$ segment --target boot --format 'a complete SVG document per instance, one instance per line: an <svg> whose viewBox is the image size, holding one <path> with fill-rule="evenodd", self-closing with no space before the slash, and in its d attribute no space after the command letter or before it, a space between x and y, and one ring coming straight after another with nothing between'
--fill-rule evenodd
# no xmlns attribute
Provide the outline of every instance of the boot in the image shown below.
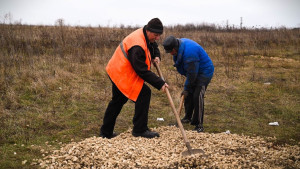
<svg viewBox="0 0 300 169"><path fill-rule="evenodd" d="M141 136L139 137L150 138L159 137L159 134L157 132L149 131L151 130L147 130L145 131L140 133L132 132L132 134L134 137L138 137Z"/></svg>
<svg viewBox="0 0 300 169"><path fill-rule="evenodd" d="M115 133L114 133L110 136L108 136L104 134L101 132L100 133L100 137L110 139L115 137L119 134Z"/></svg>
<svg viewBox="0 0 300 169"><path fill-rule="evenodd" d="M204 132L204 128L203 125L196 125L194 129L194 131L195 131L199 132L197 133Z"/></svg>

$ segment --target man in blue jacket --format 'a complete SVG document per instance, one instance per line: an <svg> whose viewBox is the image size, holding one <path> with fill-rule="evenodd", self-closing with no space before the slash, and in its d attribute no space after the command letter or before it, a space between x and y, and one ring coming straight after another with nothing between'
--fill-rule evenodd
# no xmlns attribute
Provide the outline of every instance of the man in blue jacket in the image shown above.
<svg viewBox="0 0 300 169"><path fill-rule="evenodd" d="M173 36L169 36L164 40L163 45L166 53L170 53L173 57L174 65L177 69L180 74L186 76L186 80L184 86L184 90L182 94L185 98L184 102L185 110L185 116L181 121L184 123L191 123L191 125L195 125L195 130L198 132L203 132L204 130L203 126L204 106L204 97L207 87L211 80L213 76L214 71L214 67L212 61L208 55L202 47L197 43L189 39L184 38L178 39Z"/></svg>

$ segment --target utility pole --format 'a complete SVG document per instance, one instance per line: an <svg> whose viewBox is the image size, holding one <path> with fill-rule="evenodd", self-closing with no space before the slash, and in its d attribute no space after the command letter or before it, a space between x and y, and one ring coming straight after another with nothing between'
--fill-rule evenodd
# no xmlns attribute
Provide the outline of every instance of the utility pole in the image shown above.
<svg viewBox="0 0 300 169"><path fill-rule="evenodd" d="M243 23L243 17L240 17L240 29L244 28L242 27Z"/></svg>
<svg viewBox="0 0 300 169"><path fill-rule="evenodd" d="M229 23L227 19L226 24L226 30L230 29L229 28Z"/></svg>

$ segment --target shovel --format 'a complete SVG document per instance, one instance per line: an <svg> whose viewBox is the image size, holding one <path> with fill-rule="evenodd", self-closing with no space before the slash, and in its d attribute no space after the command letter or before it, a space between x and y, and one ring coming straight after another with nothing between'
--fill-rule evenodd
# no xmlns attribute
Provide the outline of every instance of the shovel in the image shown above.
<svg viewBox="0 0 300 169"><path fill-rule="evenodd" d="M177 115L177 110L175 108L173 101L169 92L168 88L165 88L165 91L166 93L170 104L173 112L176 118L176 120L182 134L185 144L187 148L187 151L182 152L183 157L184 156L187 156L200 153L204 155L205 157L205 154L203 150L201 149L192 149L189 141L186 135L185 131L181 122L178 113ZM153 63L157 70L160 77L164 80L164 79L161 72L159 67L156 62L153 62Z"/></svg>
<svg viewBox="0 0 300 169"><path fill-rule="evenodd" d="M177 112L180 119L181 112L184 102L184 95L182 95L180 100L180 104L178 110L177 108ZM171 123L170 126L174 126L178 127L178 124Z"/></svg>
<svg viewBox="0 0 300 169"><path fill-rule="evenodd" d="M178 115L180 118L182 108L184 103L184 95L182 95L180 100L180 104L178 110L177 109Z"/></svg>

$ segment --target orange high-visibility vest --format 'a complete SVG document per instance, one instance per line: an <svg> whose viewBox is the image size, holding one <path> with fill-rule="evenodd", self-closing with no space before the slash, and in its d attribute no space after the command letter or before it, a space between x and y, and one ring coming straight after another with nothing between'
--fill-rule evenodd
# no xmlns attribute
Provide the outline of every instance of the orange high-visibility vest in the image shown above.
<svg viewBox="0 0 300 169"><path fill-rule="evenodd" d="M127 36L120 44L115 51L112 57L109 61L106 67L106 71L111 79L121 92L128 98L134 101L136 101L143 86L144 80L138 76L128 59L128 50L132 47L138 45L144 49L146 58L145 62L148 66L148 70L150 70L151 60L150 52L149 51L143 31L143 28L140 28Z"/></svg>

